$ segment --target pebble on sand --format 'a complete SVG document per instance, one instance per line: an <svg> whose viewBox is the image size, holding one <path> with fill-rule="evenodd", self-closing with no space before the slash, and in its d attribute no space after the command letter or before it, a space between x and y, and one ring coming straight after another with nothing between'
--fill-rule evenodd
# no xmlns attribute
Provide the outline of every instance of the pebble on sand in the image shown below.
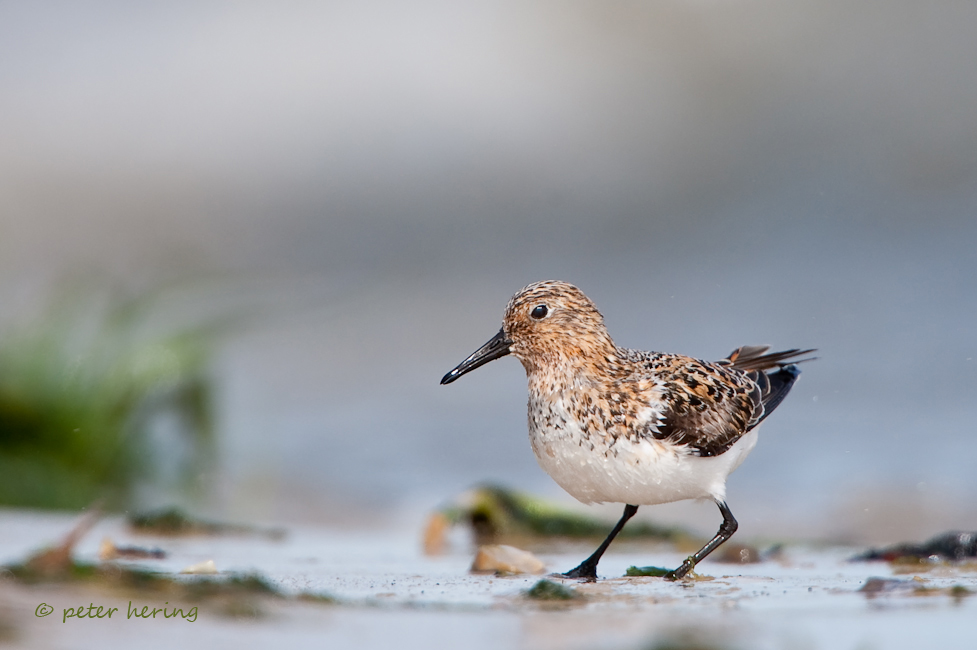
<svg viewBox="0 0 977 650"><path fill-rule="evenodd" d="M520 574L542 574L545 570L545 565L532 553L507 545L485 545L479 547L471 568L471 573Z"/></svg>

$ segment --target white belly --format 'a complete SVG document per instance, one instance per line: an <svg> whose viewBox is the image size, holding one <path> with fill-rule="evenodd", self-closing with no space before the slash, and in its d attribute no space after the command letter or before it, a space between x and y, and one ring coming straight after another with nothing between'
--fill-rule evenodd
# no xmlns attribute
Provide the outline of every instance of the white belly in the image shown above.
<svg viewBox="0 0 977 650"><path fill-rule="evenodd" d="M709 498L718 501L725 500L725 483L729 474L740 465L756 444L757 428L750 431L723 454L709 458L690 455L686 447L673 445L650 439L642 439L636 442L620 439L612 445L598 436L585 437L575 425L568 421L563 429L530 427L530 441L540 466L567 492L584 503L610 502L637 505L652 505L688 499Z"/></svg>

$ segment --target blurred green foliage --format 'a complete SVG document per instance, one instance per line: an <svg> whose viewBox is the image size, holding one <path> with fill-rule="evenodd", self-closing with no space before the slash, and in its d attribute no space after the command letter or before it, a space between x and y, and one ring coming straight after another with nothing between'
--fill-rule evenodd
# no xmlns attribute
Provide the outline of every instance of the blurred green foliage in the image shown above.
<svg viewBox="0 0 977 650"><path fill-rule="evenodd" d="M78 509L100 498L109 509L132 506L137 486L160 481L160 465L172 467L162 480L190 493L200 486L200 478L213 457L212 382L207 373L217 326L160 327L153 308L154 296L146 295L133 299L84 288L56 300L39 316L0 332L0 504L27 507ZM176 437L169 446L153 439L153 427L159 428L160 418L164 418Z"/></svg>

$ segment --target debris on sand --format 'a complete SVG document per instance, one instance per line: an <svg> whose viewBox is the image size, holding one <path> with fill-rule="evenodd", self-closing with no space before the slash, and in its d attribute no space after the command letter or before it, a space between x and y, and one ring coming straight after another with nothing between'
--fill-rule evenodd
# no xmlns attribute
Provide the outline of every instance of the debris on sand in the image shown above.
<svg viewBox="0 0 977 650"><path fill-rule="evenodd" d="M72 556L74 548L78 542L101 518L103 514L99 505L93 505L80 519L58 546L45 548L31 555L22 566L24 573L36 576L40 579L55 579L71 575L74 567Z"/></svg>
<svg viewBox="0 0 977 650"><path fill-rule="evenodd" d="M525 592L525 596L530 599L540 601L569 601L581 599L583 598L576 590L546 579L542 579L536 583L533 587Z"/></svg>
<svg viewBox="0 0 977 650"><path fill-rule="evenodd" d="M275 540L283 539L285 535L284 529L274 528L263 528L247 525L213 522L192 517L178 508L166 508L151 512L129 516L128 523L133 532L161 536L180 536L203 535L215 536L226 535L259 536Z"/></svg>
<svg viewBox="0 0 977 650"><path fill-rule="evenodd" d="M854 557L852 561L880 561L895 562L905 559L933 562L961 561L977 558L977 532L964 532L954 531L937 536L921 544L900 544L878 549L872 549L861 555Z"/></svg>
<svg viewBox="0 0 977 650"><path fill-rule="evenodd" d="M34 556L25 563L7 565L2 567L11 577L24 584L88 584L119 589L125 591L153 592L171 594L175 597L183 596L190 599L224 595L255 595L285 597L262 576L255 574L233 574L220 578L181 578L171 574L111 563L95 564L76 562L70 558L57 574L50 571L39 571L31 560L38 556Z"/></svg>
<svg viewBox="0 0 977 650"><path fill-rule="evenodd" d="M857 590L871 599L881 596L892 595L923 596L949 596L958 602L974 593L962 585L956 585L946 588L927 587L926 580L917 576L909 579L871 577Z"/></svg>
<svg viewBox="0 0 977 650"><path fill-rule="evenodd" d="M863 593L869 598L873 598L882 594L905 593L911 592L922 585L923 582L910 579L887 578L873 577L868 579L857 591Z"/></svg>
<svg viewBox="0 0 977 650"><path fill-rule="evenodd" d="M471 573L493 573L499 575L539 574L544 573L545 565L536 556L529 552L518 548L506 545L487 545L479 547L471 568Z"/></svg>
<svg viewBox="0 0 977 650"><path fill-rule="evenodd" d="M24 562L0 566L0 571L21 584L73 584L130 593L163 595L174 601L207 602L229 616L258 616L261 612L260 605L263 599L290 599L287 595L259 574L226 574L219 577L204 575L178 575L118 564L110 561L94 564L74 561L73 551L77 543L102 515L94 507L75 526L60 545L42 550L29 556ZM298 600L321 603L335 603L334 598L324 594L304 592L293 597ZM198 570L193 573L216 573L216 567L212 559L194 568L211 570Z"/></svg>
<svg viewBox="0 0 977 650"><path fill-rule="evenodd" d="M132 560L141 559L166 559L166 552L159 548L146 548L134 546L117 546L110 538L105 537L100 544L98 552L98 558L103 561L110 561L118 559L128 559Z"/></svg>
<svg viewBox="0 0 977 650"><path fill-rule="evenodd" d="M573 539L604 539L615 523L574 512L536 497L497 486L488 485L475 488L460 497L457 502L441 509L430 518L424 534L424 549L427 554L436 554L443 551L447 534L452 525L466 525L471 527L476 543L482 545L506 543L523 546L530 545L542 539L560 538ZM665 541L681 545L693 540L692 545L698 540L695 536L680 528L660 526L643 521L633 521L619 534L619 539L641 539Z"/></svg>

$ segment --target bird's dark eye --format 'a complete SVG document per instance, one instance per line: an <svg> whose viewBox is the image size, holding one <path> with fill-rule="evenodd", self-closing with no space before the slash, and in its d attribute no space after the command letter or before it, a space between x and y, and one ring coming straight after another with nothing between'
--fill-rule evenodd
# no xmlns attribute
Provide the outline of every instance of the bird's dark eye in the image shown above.
<svg viewBox="0 0 977 650"><path fill-rule="evenodd" d="M548 313L548 309L546 305L542 304L537 306L533 309L531 313L531 317L538 320L544 318Z"/></svg>

